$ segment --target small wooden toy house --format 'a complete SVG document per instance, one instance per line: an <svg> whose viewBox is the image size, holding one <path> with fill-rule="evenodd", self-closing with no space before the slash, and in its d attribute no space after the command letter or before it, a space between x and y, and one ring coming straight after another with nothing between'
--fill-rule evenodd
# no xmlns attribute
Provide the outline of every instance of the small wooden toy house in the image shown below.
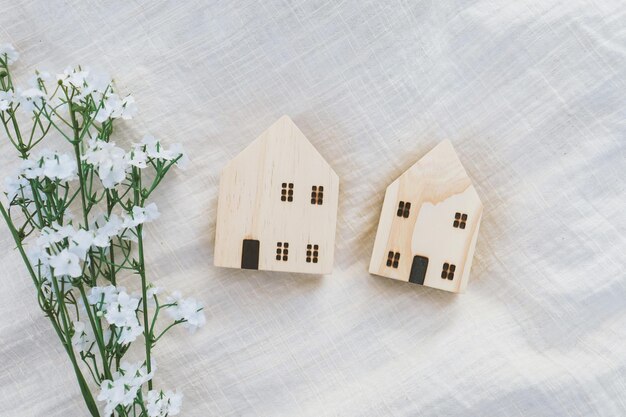
<svg viewBox="0 0 626 417"><path fill-rule="evenodd" d="M236 268L323 274L331 273L333 264L339 183L338 176L288 116L283 116L238 155L223 169L220 181L214 262L216 266Z"/></svg>
<svg viewBox="0 0 626 417"><path fill-rule="evenodd" d="M403 281L411 282L456 293L464 291L467 285L483 208L482 204L464 168L458 158L450 142L446 140L434 148L387 187L369 269L370 273Z"/></svg>

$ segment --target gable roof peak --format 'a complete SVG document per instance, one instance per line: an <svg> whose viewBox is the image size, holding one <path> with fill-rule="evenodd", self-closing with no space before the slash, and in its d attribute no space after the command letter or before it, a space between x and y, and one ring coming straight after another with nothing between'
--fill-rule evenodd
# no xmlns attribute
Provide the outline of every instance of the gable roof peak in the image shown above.
<svg viewBox="0 0 626 417"><path fill-rule="evenodd" d="M426 175L431 178L439 178L444 181L455 181L465 179L469 180L469 177L456 152L450 140L446 139L439 143L402 174L401 177L405 175Z"/></svg>
<svg viewBox="0 0 626 417"><path fill-rule="evenodd" d="M332 172L333 176L338 177L330 165L288 115L283 115L263 132L242 151L227 163L222 172L232 169L241 161L250 158L254 159L268 156L267 152L261 152L261 150L269 150L271 157L288 157L289 153L295 156L294 152L301 154L306 154L308 158L312 158L317 159Z"/></svg>

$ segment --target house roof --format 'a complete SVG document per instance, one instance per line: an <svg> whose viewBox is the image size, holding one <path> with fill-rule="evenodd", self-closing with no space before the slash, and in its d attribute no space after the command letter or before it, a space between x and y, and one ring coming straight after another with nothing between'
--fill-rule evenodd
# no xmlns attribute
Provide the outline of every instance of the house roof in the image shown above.
<svg viewBox="0 0 626 417"><path fill-rule="evenodd" d="M230 161L224 168L223 172L237 165L239 161L248 161L252 158L261 158L264 154L263 149L277 150L281 148L281 143L283 144L287 141L295 141L295 146L284 147L284 149L297 150L295 151L307 155L307 159L318 159L336 178L337 175L330 165L306 137L289 116L284 115L270 126L249 145ZM284 154L279 157L285 157Z"/></svg>
<svg viewBox="0 0 626 417"><path fill-rule="evenodd" d="M426 180L425 186L431 189L431 191L436 190L443 194L447 194L452 190L457 189L461 191L473 184L456 153L452 144L449 140L444 140L436 146L402 174L395 181L390 184L388 188L404 178L411 177L409 180ZM432 195L433 200L439 200L438 196Z"/></svg>

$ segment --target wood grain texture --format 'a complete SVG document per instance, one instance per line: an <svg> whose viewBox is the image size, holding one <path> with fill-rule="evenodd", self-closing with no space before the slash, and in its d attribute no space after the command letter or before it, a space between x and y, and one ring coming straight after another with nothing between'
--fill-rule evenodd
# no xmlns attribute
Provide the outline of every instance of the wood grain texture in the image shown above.
<svg viewBox="0 0 626 417"><path fill-rule="evenodd" d="M271 126L227 165L221 173L216 232L214 265L224 267L325 274L332 272L338 200L339 184L338 176L288 116L284 116ZM243 245L244 240L259 241L254 245ZM253 249L259 253L249 253Z"/></svg>
<svg viewBox="0 0 626 417"><path fill-rule="evenodd" d="M483 209L481 202L450 142L446 140L442 142L387 187L369 269L370 273L407 282L412 275L423 285L452 292L463 292L467 284ZM424 257L429 261L424 275ZM420 257L413 270L414 257Z"/></svg>

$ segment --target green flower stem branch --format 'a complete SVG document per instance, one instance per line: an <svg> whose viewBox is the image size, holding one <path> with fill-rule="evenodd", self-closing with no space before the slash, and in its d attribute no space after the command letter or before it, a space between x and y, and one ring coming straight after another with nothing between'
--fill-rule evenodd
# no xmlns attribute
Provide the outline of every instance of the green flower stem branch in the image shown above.
<svg viewBox="0 0 626 417"><path fill-rule="evenodd" d="M107 77L83 68L69 68L52 80L44 73L36 72L36 79L30 88L15 88L10 67L20 56L11 45L0 44L0 120L9 143L16 149L19 166L17 174L7 178L4 191L8 203L0 202L0 211L35 288L39 307L51 323L71 363L87 409L91 416L129 416L138 417L175 416L180 412L182 393L154 389L154 346L167 332L180 324L192 332L206 323L202 305L192 298L183 299L176 291L161 302L162 290L150 284L145 259L144 225L157 219L159 215L156 205L147 201L174 165L181 167L188 161L179 144L166 148L152 136L146 135L128 151L118 146L111 140L117 120L130 120L136 111L133 96L122 97L115 92L112 81ZM144 347L139 357L129 355L131 345L143 339ZM39 148L44 142L72 149L67 153ZM169 320L159 325L165 311ZM75 219L72 209L81 212Z"/></svg>
<svg viewBox="0 0 626 417"><path fill-rule="evenodd" d="M92 416L100 416L96 403L85 379L78 365L71 343L66 337L70 330L66 328L61 329L50 303L46 299L41 290L38 280L37 275L34 271L24 250L21 239L11 220L9 215L1 201L0 203L0 212L7 225L16 245L17 249L21 256L38 293L38 297L40 301L40 305L51 323L71 362L79 384L80 389L88 409Z"/></svg>

